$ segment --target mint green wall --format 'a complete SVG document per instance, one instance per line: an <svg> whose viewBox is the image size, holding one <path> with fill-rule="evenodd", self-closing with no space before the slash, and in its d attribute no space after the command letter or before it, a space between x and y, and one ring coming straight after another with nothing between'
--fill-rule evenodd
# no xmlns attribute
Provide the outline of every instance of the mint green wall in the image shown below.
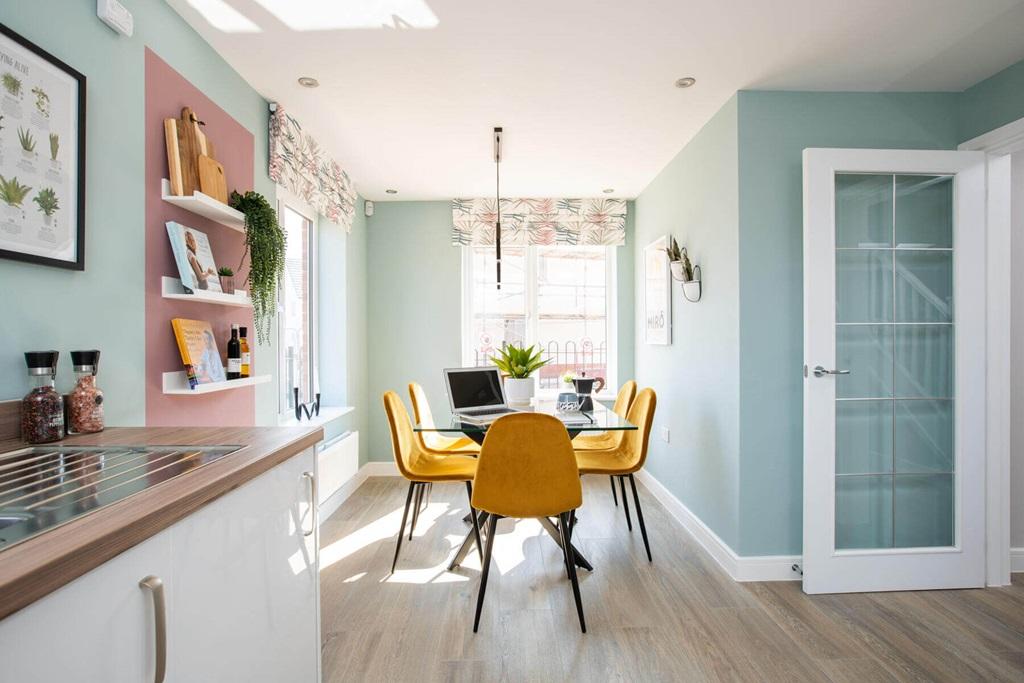
<svg viewBox="0 0 1024 683"><path fill-rule="evenodd" d="M367 219L368 237L366 266L368 291L367 334L373 342L368 351L369 364L369 461L389 461L393 458L389 433L381 402L381 393L390 389L399 393L408 406L407 383L414 380L423 385L432 405L447 406L442 369L461 366L461 251L451 244L452 217L450 201L424 202L377 202L374 216ZM633 376L633 309L632 218L627 218L627 244L617 250L619 345L619 375L624 378Z"/></svg>
<svg viewBox="0 0 1024 683"><path fill-rule="evenodd" d="M737 547L739 528L739 340L738 205L738 103L734 96L664 169L636 200L635 246L636 378L641 387L650 386L657 392L658 404L646 468L730 546ZM668 346L647 345L643 340L644 300L643 247L664 234L672 234L688 251L693 262L701 266L705 286L700 303L684 301L679 284L673 283L673 343ZM670 428L670 443L661 439L661 429Z"/></svg>
<svg viewBox="0 0 1024 683"><path fill-rule="evenodd" d="M360 435L360 464L366 463L368 449L367 342L367 292L366 271L367 249L367 227L362 198L357 198L357 209L350 232L320 217L318 233L319 275L319 371L322 406L352 406L354 411L342 419L325 426L325 441L347 430L358 430Z"/></svg>
<svg viewBox="0 0 1024 683"><path fill-rule="evenodd" d="M809 147L838 147L948 149L957 146L957 94L904 94L777 92L739 92L740 443L739 544L732 547L741 555L799 554L802 544L802 394L803 336L802 221L802 149Z"/></svg>
<svg viewBox="0 0 1024 683"><path fill-rule="evenodd" d="M266 103L166 3L149 0L123 0L135 18L135 36L124 39L97 20L94 3L83 0L36 0L0 4L0 22L87 75L87 124L86 271L75 272L0 259L0 279L5 293L0 299L0 400L22 397L28 386L22 351L49 347L61 350L60 387L70 388L71 375L66 352L73 348L99 348L104 353L98 382L105 391L107 421L115 426L144 423L143 300L144 246L142 225L144 218L144 49L147 45L255 134L256 190L273 199L275 188L267 176ZM274 384L257 387L257 420L267 422L277 408ZM267 371L277 362L270 348L257 349L258 365Z"/></svg>
<svg viewBox="0 0 1024 683"><path fill-rule="evenodd" d="M1024 117L1024 60L965 90L960 96L959 109L959 141L965 141L1003 125Z"/></svg>

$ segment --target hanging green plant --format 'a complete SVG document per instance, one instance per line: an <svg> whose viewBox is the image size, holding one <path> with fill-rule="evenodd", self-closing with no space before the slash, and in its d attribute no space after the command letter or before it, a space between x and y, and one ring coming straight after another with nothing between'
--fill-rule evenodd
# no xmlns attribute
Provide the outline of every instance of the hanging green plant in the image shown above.
<svg viewBox="0 0 1024 683"><path fill-rule="evenodd" d="M229 199L229 205L245 215L246 248L237 270L240 271L247 253L250 260L247 282L254 309L254 323L259 344L267 343L270 338L270 329L277 303L278 283L284 272L286 236L279 224L275 210L261 194L249 190L243 195L233 191Z"/></svg>

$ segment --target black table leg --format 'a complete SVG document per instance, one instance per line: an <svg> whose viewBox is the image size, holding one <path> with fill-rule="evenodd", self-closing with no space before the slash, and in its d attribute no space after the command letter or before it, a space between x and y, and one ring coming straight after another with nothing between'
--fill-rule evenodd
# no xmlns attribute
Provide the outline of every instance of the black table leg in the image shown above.
<svg viewBox="0 0 1024 683"><path fill-rule="evenodd" d="M475 542L476 526L466 536L448 567L448 570L451 571L459 567L471 550ZM480 511L478 518L478 524L481 531L484 527L484 524L489 517L489 513Z"/></svg>
<svg viewBox="0 0 1024 683"><path fill-rule="evenodd" d="M552 539L561 547L561 543L560 532L554 523L549 518L537 518L542 526ZM576 566L587 570L588 571L593 571L593 567L589 562L572 543L570 543Z"/></svg>

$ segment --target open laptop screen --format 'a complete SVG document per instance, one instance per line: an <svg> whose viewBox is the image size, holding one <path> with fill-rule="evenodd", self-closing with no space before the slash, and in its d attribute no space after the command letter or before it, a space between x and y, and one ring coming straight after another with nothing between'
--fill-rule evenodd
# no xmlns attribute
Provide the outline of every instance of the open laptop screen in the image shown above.
<svg viewBox="0 0 1024 683"><path fill-rule="evenodd" d="M449 370L445 372L452 409L456 411L472 408L491 406L503 406L505 402L502 390L499 371L495 368L480 368L478 369L467 369Z"/></svg>

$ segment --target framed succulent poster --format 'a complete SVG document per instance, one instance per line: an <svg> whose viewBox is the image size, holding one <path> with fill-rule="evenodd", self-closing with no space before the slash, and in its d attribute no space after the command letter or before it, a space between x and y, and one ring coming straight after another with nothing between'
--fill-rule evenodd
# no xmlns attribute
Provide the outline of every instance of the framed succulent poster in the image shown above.
<svg viewBox="0 0 1024 683"><path fill-rule="evenodd" d="M663 236L645 247L643 251L644 273L644 343L655 345L670 345L672 341L672 307L670 267L668 257L665 251L669 244L669 236Z"/></svg>
<svg viewBox="0 0 1024 683"><path fill-rule="evenodd" d="M85 203L85 147L86 77L52 55L0 24L0 257L84 271Z"/></svg>

